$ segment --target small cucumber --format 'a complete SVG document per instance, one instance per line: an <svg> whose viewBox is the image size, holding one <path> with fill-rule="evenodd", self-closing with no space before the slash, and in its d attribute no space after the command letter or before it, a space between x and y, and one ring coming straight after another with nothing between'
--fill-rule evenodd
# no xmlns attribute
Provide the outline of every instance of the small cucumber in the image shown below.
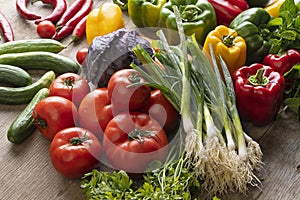
<svg viewBox="0 0 300 200"><path fill-rule="evenodd" d="M63 44L56 40L50 39L26 39L22 40L17 40L5 43L0 44L0 54L15 53L29 52L36 51L44 51L48 52L57 53L61 52L65 47Z"/></svg>
<svg viewBox="0 0 300 200"><path fill-rule="evenodd" d="M36 69L51 70L59 74L62 74L68 72L72 72L77 73L80 67L79 63L67 57L62 55L49 52L35 51L37 52L33 52L13 53L0 55L0 64L7 64L17 66L22 68L26 70L32 69Z"/></svg>
<svg viewBox="0 0 300 200"><path fill-rule="evenodd" d="M10 87L0 87L0 104L22 104L29 103L37 92L44 87L49 88L50 84L54 81L55 77L55 73L52 71L48 71L38 80L30 85L23 87L14 88Z"/></svg>
<svg viewBox="0 0 300 200"><path fill-rule="evenodd" d="M34 125L34 120L32 114L34 108L37 103L41 100L45 98L49 95L49 89L47 88L42 88L37 92L33 98L26 107L15 119L10 126L7 133L7 137L10 142L15 143L20 143L22 142L33 133L36 129Z"/></svg>
<svg viewBox="0 0 300 200"><path fill-rule="evenodd" d="M25 86L32 84L32 79L31 75L24 70L22 68L10 65L0 64L0 83L3 84L10 86L22 87Z"/></svg>

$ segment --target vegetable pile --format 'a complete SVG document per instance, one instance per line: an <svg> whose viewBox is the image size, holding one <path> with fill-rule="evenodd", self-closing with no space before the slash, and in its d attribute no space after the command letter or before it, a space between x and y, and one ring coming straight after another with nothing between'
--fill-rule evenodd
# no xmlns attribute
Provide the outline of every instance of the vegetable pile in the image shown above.
<svg viewBox="0 0 300 200"><path fill-rule="evenodd" d="M273 17L263 7L253 7L242 10L229 23L221 22L216 23L209 28L200 29L196 31L191 27L196 27L198 21L205 18L197 6L201 1L192 2L193 5L187 5L183 2L173 1L153 3L153 5L133 0L129 0L127 7L122 4L137 27L156 27L158 39L153 41L151 46L155 49L154 59L140 44L132 49L142 65L131 63L131 67L139 72L146 80L146 85L159 89L180 113L182 125L177 133L180 137L183 150L180 157L173 160L168 158L161 168L145 174L143 181L144 185L137 188L132 186L132 182L122 169L118 172L110 173L94 170L85 176L81 186L89 199L95 196L99 198L110 199L116 198L127 199L133 198L132 193L141 198L156 198L160 191L164 191L165 198L174 199L176 195L168 190L167 179L178 180L178 174L165 173L177 169L182 172L187 171L193 175L189 183L185 185L181 199L192 199L195 187L203 198L226 194L230 192L246 193L248 185L259 187L261 183L257 173L262 167L262 153L258 143L253 140L244 131L241 120L250 121L256 125L263 126L273 121L283 105L284 91L286 87L286 74L278 71L274 65L267 63L267 56L276 55L288 56L288 50L299 52L299 34L298 30L299 11L293 2L288 0L283 3L277 18ZM174 46L174 41L169 44L174 35L170 37L169 32L159 29L167 26L162 24L166 19L171 21L167 23L168 27L178 31L180 40ZM146 9L159 14L158 23L151 23L150 18L145 18ZM295 56L296 61L287 68L295 73L299 62L299 57ZM92 48L87 58L87 66L94 59ZM196 33L200 33L203 29L204 38L198 37ZM286 12L291 9L296 8L289 17ZM103 181L110 182L108 187L102 186ZM172 10L165 18L165 9ZM122 183L126 186L122 189L117 186ZM260 102L267 103L260 108ZM115 194L112 190L121 191ZM293 79L292 84L298 84ZM156 185L154 180L161 184ZM269 104L264 98L270 100ZM261 112L262 107L266 112ZM186 23L190 24L188 29ZM173 155L171 150L169 156Z"/></svg>
<svg viewBox="0 0 300 200"><path fill-rule="evenodd" d="M276 1L269 6L267 1L171 0L146 1L142 0L117 0L93 9L93 0L75 0L69 7L64 0L42 0L43 3L53 5L53 10L49 16L42 17L27 10L28 0L16 0L16 7L19 14L27 20L33 20L37 27L37 32L42 39L13 41L13 33L7 20L0 20L0 27L7 42L0 45L0 82L6 84L0 87L0 104L28 104L12 123L7 133L8 140L13 143L21 143L37 129L50 143L50 158L54 168L63 176L69 178L82 178L81 187L87 199L213 199L232 192L247 193L249 185L260 188L261 182L258 174L263 166L262 153L259 144L246 133L242 121L248 121L259 127L272 123L287 108L300 117L300 31L300 5L292 0ZM77 51L76 61L59 54L64 48L83 37L85 33L88 47ZM143 28L144 37L138 30L130 31L125 28L123 14L125 10L137 28ZM35 83L27 71L32 69L47 71ZM71 42L65 46L59 41L71 34ZM147 27L152 34L154 29L157 37L147 40ZM104 166L112 172L100 170Z"/></svg>

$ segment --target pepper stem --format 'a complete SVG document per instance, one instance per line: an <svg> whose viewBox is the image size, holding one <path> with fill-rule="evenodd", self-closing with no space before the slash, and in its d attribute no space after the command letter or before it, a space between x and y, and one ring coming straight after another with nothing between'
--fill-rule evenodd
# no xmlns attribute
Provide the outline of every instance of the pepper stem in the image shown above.
<svg viewBox="0 0 300 200"><path fill-rule="evenodd" d="M189 22L196 21L198 18L200 12L201 14L202 10L200 8L195 5L187 5L185 6L180 6L179 8L181 17L183 21Z"/></svg>
<svg viewBox="0 0 300 200"><path fill-rule="evenodd" d="M235 37L233 36L233 32L232 34L222 36L222 41L226 46L230 47L234 45L234 41Z"/></svg>
<svg viewBox="0 0 300 200"><path fill-rule="evenodd" d="M257 86L265 86L269 83L269 79L265 76L263 74L265 70L264 68L261 68L257 70L256 74L249 77L248 80L252 85Z"/></svg>

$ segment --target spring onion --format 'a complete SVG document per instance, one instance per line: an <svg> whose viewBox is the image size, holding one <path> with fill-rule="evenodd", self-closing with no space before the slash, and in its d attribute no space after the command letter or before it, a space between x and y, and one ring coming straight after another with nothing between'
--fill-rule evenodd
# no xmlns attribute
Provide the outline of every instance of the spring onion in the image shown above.
<svg viewBox="0 0 300 200"><path fill-rule="evenodd" d="M144 75L149 85L155 85L163 91L165 95L181 114L182 119L183 129L186 134L185 139L185 166L190 167L198 178L203 181L202 186L209 197L219 194L224 194L230 192L246 192L248 184L259 186L261 183L255 173L262 165L262 154L259 145L249 136L244 131L236 108L234 91L230 77L225 62L220 58L212 57L212 65L208 60L196 41L195 36L184 36L181 22L178 16L177 21L180 43L176 46L170 46L166 41L163 33L160 29L157 33L158 39L155 43L159 50L157 57L166 69L162 71L159 65L155 62L141 46L137 46L132 50L143 64L145 70L133 64L132 67ZM216 59L220 59L225 77L225 84L222 80L216 64ZM176 11L178 7L174 7L174 11L178 14Z"/></svg>

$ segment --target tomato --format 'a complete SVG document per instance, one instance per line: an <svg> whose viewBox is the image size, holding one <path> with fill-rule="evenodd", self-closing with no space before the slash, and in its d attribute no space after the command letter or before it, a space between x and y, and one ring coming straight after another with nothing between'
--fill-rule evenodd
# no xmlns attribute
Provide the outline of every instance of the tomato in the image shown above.
<svg viewBox="0 0 300 200"><path fill-rule="evenodd" d="M74 73L68 72L70 73L65 73L58 76L51 84L49 88L50 92L49 91L49 96L60 96L68 99L71 101L78 107L80 103L84 96L90 92L90 89L88 84L86 80L79 75Z"/></svg>
<svg viewBox="0 0 300 200"><path fill-rule="evenodd" d="M107 86L109 98L110 98L113 105L113 112L118 113L124 111L135 111L140 109L144 107L148 101L151 94L151 88L145 85L141 85L146 82L145 81L136 70L132 69L121 69L113 74L110 79ZM133 84L138 84L140 85L129 86Z"/></svg>
<svg viewBox="0 0 300 200"><path fill-rule="evenodd" d="M42 38L52 38L56 32L56 28L54 24L50 21L49 20L45 20L41 22L37 25L37 26L36 30L38 35Z"/></svg>
<svg viewBox="0 0 300 200"><path fill-rule="evenodd" d="M112 107L110 99L108 96L108 92L106 88L98 88L92 91L84 97L78 109L79 122L80 126L91 131L93 133L100 139L103 137L103 133L105 129L108 122L113 118Z"/></svg>
<svg viewBox="0 0 300 200"><path fill-rule="evenodd" d="M53 139L50 145L50 156L52 164L57 171L61 174L66 177L73 178L78 178L88 172L97 167L101 159L102 151L102 147L100 143L96 137L89 131L85 129L77 127L72 127L61 130L57 133Z"/></svg>
<svg viewBox="0 0 300 200"><path fill-rule="evenodd" d="M57 96L53 96L51 97L47 97L38 102L34 108L33 113L34 123L37 128L47 139L52 140L56 133L64 128L73 127L78 119L78 115L76 106L69 100L65 98Z"/></svg>
<svg viewBox="0 0 300 200"><path fill-rule="evenodd" d="M83 48L79 49L76 53L76 60L79 62L77 63L83 64L83 63L85 60L88 52L88 48Z"/></svg>
<svg viewBox="0 0 300 200"><path fill-rule="evenodd" d="M163 162L165 161L168 151L168 142L166 134L164 130L156 120L150 118L149 114L138 112L126 113L121 113L117 115L108 123L104 133L103 142L103 148L106 156L112 167L117 169L126 171L126 172L135 174L142 173L146 170L150 163L156 160Z"/></svg>
<svg viewBox="0 0 300 200"><path fill-rule="evenodd" d="M167 133L172 133L176 131L179 125L180 121L180 117L179 113L163 94L162 94L160 90L156 89L151 92L151 95L149 100L146 106L145 107L145 111L150 114L149 115L160 123L163 127Z"/></svg>

